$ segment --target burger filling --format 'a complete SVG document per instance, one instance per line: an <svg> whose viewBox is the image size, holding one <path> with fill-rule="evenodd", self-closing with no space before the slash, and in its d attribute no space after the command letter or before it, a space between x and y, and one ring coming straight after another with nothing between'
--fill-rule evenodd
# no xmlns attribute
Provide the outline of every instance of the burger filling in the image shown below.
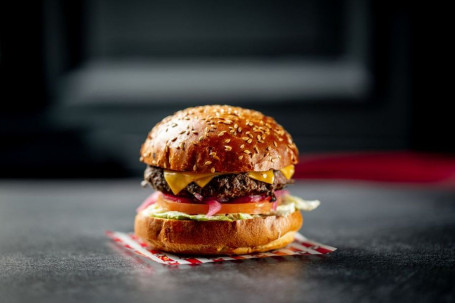
<svg viewBox="0 0 455 303"><path fill-rule="evenodd" d="M245 220L265 216L286 216L298 210L311 211L319 205L319 201L306 201L290 195L284 188L290 183L295 168L291 165L279 170L272 170L261 172L224 173L213 173L199 174L191 172L181 172L165 170L158 167L148 166L144 174L144 185L149 184L157 191L144 201L137 211L149 216L166 219L208 221L216 220L221 221Z"/></svg>
<svg viewBox="0 0 455 303"><path fill-rule="evenodd" d="M264 195L271 198L273 202L276 198L274 192L282 189L288 184L292 183L291 174L286 171L281 170L255 173L219 174L208 174L200 175L201 178L187 184L181 181L176 184L169 182L173 176L169 172L157 167L148 166L144 174L144 184L148 184L157 190L167 194L183 197L194 198L200 200L205 197L212 197L218 200L223 201L251 195ZM182 174L176 173L180 179L185 179L185 175L181 178Z"/></svg>
<svg viewBox="0 0 455 303"><path fill-rule="evenodd" d="M169 202L172 203L181 203L176 205L170 205L166 202L166 198L162 193L158 192L151 196L151 200L147 204L142 206L142 209L138 209L143 215L166 219L183 220L210 221L230 221L251 219L259 217L270 216L286 216L298 210L310 211L318 207L320 203L319 201L307 201L291 195L286 192L279 198L279 205L275 208L267 211L254 213L251 209L255 209L253 205L247 205L231 204L219 213L213 215L201 214L196 214L202 207L196 207L204 204L191 204L183 202ZM271 202L251 202L242 204L259 204L259 208L263 207L263 204ZM246 210L250 209L249 213L238 212L224 213L228 211L235 211L236 208L240 210ZM182 211L172 210L174 209L179 209Z"/></svg>

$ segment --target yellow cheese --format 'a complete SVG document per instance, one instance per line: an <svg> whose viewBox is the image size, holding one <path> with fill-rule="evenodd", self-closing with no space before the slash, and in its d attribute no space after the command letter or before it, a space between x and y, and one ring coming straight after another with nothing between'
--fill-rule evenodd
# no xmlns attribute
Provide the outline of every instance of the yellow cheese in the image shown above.
<svg viewBox="0 0 455 303"><path fill-rule="evenodd" d="M279 170L283 173L283 174L288 180L291 179L295 171L294 165L289 165Z"/></svg>
<svg viewBox="0 0 455 303"><path fill-rule="evenodd" d="M193 182L201 187L205 187L212 179L221 173L209 173L201 174L189 172L179 172L164 170L164 177L169 186L174 194L176 195L182 190L189 184ZM268 171L256 172L248 172L248 177L260 181L271 184L275 183L274 182L274 173L272 169ZM290 165L285 167L280 170L284 175L288 179L290 179L294 173L294 165Z"/></svg>
<svg viewBox="0 0 455 303"><path fill-rule="evenodd" d="M248 172L248 177L249 177L253 179L267 183L272 184L274 183L274 175L273 170L268 170L270 171L254 172Z"/></svg>
<svg viewBox="0 0 455 303"><path fill-rule="evenodd" d="M164 177L169 186L174 194L176 195L189 184L193 182L197 184L202 187L206 185L211 179L217 175L217 174L208 173L204 174L200 174L184 172L177 172L164 170Z"/></svg>

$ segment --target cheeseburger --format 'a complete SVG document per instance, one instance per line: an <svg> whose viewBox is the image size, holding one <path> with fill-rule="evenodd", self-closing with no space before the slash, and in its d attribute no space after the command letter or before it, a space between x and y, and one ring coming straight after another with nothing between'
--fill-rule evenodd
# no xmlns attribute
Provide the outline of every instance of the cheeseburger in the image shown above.
<svg viewBox="0 0 455 303"><path fill-rule="evenodd" d="M289 133L273 119L259 112L238 107L213 105L189 108L179 111L163 120L152 129L142 147L140 160L146 164L143 186L149 185L156 190L137 210L135 225L135 234L155 249L174 253L195 254L242 254L267 251L284 247L293 241L295 233L301 228L303 221L300 210L310 211L319 205L319 201L306 201L290 195L284 188L293 181L294 166L298 161L298 150Z"/></svg>

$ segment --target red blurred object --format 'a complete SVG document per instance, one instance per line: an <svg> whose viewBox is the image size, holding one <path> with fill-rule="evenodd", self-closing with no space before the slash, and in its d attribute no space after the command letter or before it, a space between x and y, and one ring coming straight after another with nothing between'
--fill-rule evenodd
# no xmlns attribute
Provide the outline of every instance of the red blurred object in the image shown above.
<svg viewBox="0 0 455 303"><path fill-rule="evenodd" d="M428 183L452 187L455 189L455 156L402 151L395 152L362 152L307 155L301 156L299 163L296 167L294 178L299 179L338 179L361 180L388 182L419 183Z"/></svg>

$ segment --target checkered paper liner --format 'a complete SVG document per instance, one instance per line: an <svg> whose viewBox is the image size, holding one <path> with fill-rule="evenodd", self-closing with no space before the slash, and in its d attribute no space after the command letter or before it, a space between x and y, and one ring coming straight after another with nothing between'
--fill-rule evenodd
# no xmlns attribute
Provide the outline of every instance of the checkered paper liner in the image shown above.
<svg viewBox="0 0 455 303"><path fill-rule="evenodd" d="M324 255L332 252L336 250L336 248L313 241L308 239L299 233L297 233L293 242L284 248L268 252L239 255L219 256L212 257L186 256L180 256L162 251L154 250L140 240L137 236L132 233L125 233L113 231L106 231L106 235L121 246L141 256L159 263L167 265L192 265L212 262L216 262L271 257L301 255Z"/></svg>

